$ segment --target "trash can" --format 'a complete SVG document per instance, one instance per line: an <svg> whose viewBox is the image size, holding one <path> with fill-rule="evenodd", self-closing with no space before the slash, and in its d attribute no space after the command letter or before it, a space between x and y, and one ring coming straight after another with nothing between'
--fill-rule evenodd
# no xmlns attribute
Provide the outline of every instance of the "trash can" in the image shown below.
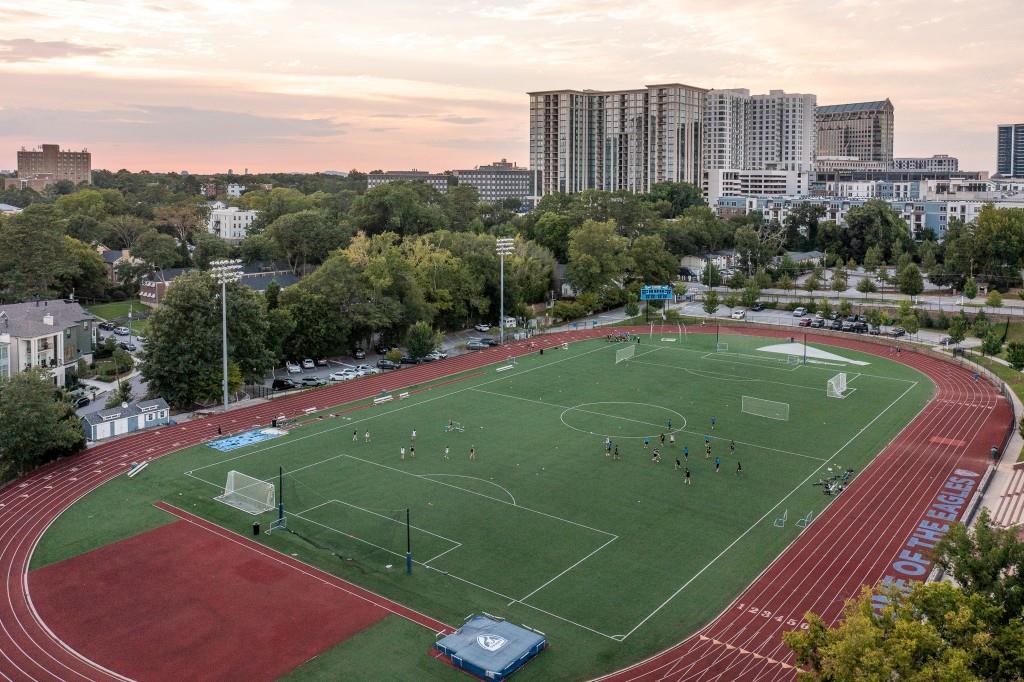
<svg viewBox="0 0 1024 682"><path fill-rule="evenodd" d="M260 533L260 523L258 522L254 522L252 527L254 536L258 536Z"/></svg>
<svg viewBox="0 0 1024 682"><path fill-rule="evenodd" d="M273 428L277 428L278 426L278 421L275 417L273 420L272 418L272 426Z"/></svg>

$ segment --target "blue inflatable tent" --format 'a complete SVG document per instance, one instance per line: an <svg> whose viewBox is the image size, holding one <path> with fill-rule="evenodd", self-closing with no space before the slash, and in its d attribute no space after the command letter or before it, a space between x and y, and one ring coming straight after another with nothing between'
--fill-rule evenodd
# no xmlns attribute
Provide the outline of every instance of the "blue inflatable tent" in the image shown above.
<svg viewBox="0 0 1024 682"><path fill-rule="evenodd" d="M485 680L504 680L548 646L544 634L527 628L514 625L494 616L484 614L470 616L457 631L437 641L434 646L454 666Z"/></svg>

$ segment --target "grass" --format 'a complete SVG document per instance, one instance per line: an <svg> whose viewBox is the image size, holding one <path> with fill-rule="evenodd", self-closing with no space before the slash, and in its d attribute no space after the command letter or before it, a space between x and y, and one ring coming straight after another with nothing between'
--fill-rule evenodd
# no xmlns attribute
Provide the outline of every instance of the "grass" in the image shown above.
<svg viewBox="0 0 1024 682"><path fill-rule="evenodd" d="M715 354L713 336L692 335L670 342L642 335L635 360L615 365L615 352L626 346L596 340L521 359L513 370L473 377L395 402L302 426L286 436L223 454L201 445L155 461L136 479L119 478L91 493L60 517L44 537L33 558L33 569L149 529L169 520L150 505L161 498L243 534L254 518L213 500L232 469L275 482L279 467L286 469L283 491L291 532L260 536L260 541L454 625L471 612L486 611L545 631L553 646L521 673L523 679L570 679L590 676L631 663L675 642L711 619L798 535L794 521L812 511L817 516L830 500L812 482L847 467L859 472L926 402L932 389L918 372L887 360L842 349L841 356L871 363L865 366L789 365L782 356L757 350L770 340L723 334L730 351ZM366 647L386 653L368 658L343 644L294 672L297 679L320 679L328 668L360 659L377 674L382 659L398 679L454 679L449 668L425 658L420 644L392 651L387 628L365 630ZM740 412L742 395L789 403L790 421L776 421ZM657 439L671 418L678 443L654 464L641 438ZM825 381L842 368L855 390L842 401L825 399ZM410 577L403 571L405 509L411 509L413 553L419 563ZM723 458L720 474L700 452L713 415L717 418L713 455ZM685 487L673 464L685 444L694 483ZM603 455L604 434L620 446L621 462ZM417 459L399 459L415 427ZM463 433L444 433L449 418L464 423ZM785 512L791 522L779 529L772 522ZM467 460L470 445L479 448L479 461ZM743 462L743 477L734 474L737 457ZM363 431L371 430L372 443L363 443Z"/></svg>
<svg viewBox="0 0 1024 682"><path fill-rule="evenodd" d="M84 307L92 314L105 320L118 320L122 319L126 320L130 312L144 312L148 313L151 309L147 304L143 303L140 300L136 299L132 301L127 301L113 302L91 305Z"/></svg>

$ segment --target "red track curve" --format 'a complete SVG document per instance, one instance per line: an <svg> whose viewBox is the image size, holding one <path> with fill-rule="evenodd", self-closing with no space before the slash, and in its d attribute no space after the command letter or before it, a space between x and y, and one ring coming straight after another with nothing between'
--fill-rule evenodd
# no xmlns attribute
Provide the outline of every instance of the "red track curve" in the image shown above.
<svg viewBox="0 0 1024 682"><path fill-rule="evenodd" d="M974 381L968 370L926 355L907 352L893 357L924 372L937 384L936 397L848 488L728 609L694 636L640 663L601 679L614 680L752 680L793 679L792 659L780 641L781 623L736 609L735 604L754 604L770 612L800 614L811 609L834 621L845 599L856 595L861 584L878 581L948 474L958 466L983 467L990 444L1000 442L1011 412L999 393L987 383ZM0 679L51 680L109 680L125 678L81 656L54 635L32 607L27 570L37 541L60 513L91 490L123 472L126 461L158 457L216 437L218 426L226 433L248 430L280 415L299 416L308 408L324 409L480 367L534 350L524 342L365 379L287 396L247 408L108 442L75 456L48 465L0 490L0 572L5 577L0 603ZM535 346L549 348L559 343L603 336L606 330L595 329L536 337ZM825 343L881 355L889 354L885 347L850 338L814 337ZM935 435L968 442L966 448L928 443ZM789 336L788 332L760 329L748 332L762 336ZM847 542L848 552L836 546L837 540Z"/></svg>

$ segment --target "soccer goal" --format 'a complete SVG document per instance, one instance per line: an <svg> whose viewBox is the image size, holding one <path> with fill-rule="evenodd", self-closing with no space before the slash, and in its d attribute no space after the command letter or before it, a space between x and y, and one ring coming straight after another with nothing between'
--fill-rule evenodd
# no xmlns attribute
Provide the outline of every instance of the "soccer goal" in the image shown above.
<svg viewBox="0 0 1024 682"><path fill-rule="evenodd" d="M801 364L802 360L801 356L791 354L787 356L787 364L793 366Z"/></svg>
<svg viewBox="0 0 1024 682"><path fill-rule="evenodd" d="M716 345L716 352L728 352L729 348L728 343L724 342L718 342Z"/></svg>
<svg viewBox="0 0 1024 682"><path fill-rule="evenodd" d="M275 489L274 484L247 475L238 471L233 470L228 472L224 493L213 499L254 515L275 509Z"/></svg>
<svg viewBox="0 0 1024 682"><path fill-rule="evenodd" d="M622 348L616 351L615 364L617 364L632 359L635 355L635 344L629 344Z"/></svg>
<svg viewBox="0 0 1024 682"><path fill-rule="evenodd" d="M842 398L846 397L847 387L847 377L846 373L839 373L827 381L827 397L834 398Z"/></svg>
<svg viewBox="0 0 1024 682"><path fill-rule="evenodd" d="M787 403L775 401L749 396L742 396L742 401L741 412L771 419L785 421L789 420L790 405Z"/></svg>

